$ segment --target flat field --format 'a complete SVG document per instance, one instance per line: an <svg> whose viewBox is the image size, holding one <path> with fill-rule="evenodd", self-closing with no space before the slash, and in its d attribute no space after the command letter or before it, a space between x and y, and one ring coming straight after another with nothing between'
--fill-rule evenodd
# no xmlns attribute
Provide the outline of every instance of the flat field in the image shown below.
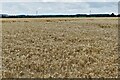
<svg viewBox="0 0 120 80"><path fill-rule="evenodd" d="M116 18L33 18L16 18L10 19L1 19L2 23L2 74L3 78L43 78L54 77L59 78L57 77L63 78L67 77L72 78L79 78L90 77L94 78L101 77L117 77L118 75L118 19Z"/></svg>

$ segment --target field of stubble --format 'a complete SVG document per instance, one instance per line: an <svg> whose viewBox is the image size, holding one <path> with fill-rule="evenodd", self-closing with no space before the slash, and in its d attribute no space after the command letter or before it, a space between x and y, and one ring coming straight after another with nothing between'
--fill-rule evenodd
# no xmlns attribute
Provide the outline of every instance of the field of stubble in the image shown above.
<svg viewBox="0 0 120 80"><path fill-rule="evenodd" d="M59 78L67 77L71 78L98 77L117 77L118 73L118 69L117 65L118 65L117 59L118 53L118 44L117 40L118 40L117 34L118 34L117 30L118 30L117 24L118 22L117 18L46 18L26 19L22 18L24 19L2 19L2 71L3 69L2 74L3 78L40 78L57 77L55 78L61 77Z"/></svg>

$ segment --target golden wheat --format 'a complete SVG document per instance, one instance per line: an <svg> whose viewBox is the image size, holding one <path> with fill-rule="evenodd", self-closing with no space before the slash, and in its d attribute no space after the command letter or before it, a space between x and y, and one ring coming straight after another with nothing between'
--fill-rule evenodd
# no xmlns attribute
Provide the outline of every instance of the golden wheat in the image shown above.
<svg viewBox="0 0 120 80"><path fill-rule="evenodd" d="M118 44L117 39L118 41L117 22L117 18L39 18L35 19L2 19L2 37L3 41L2 44L2 48L3 66L2 64L3 70L3 74L2 74L4 78L32 78L30 77L36 78L61 77L77 78L92 77L117 77L118 71L118 66L117 68L118 62L117 63L118 56Z"/></svg>

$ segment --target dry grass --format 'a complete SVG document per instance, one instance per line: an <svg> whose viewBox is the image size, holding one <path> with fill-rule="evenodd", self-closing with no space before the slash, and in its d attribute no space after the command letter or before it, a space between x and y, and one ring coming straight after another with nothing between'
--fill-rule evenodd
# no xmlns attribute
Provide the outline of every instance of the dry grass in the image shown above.
<svg viewBox="0 0 120 80"><path fill-rule="evenodd" d="M87 77L117 77L118 73L118 69L117 64L118 66L117 58L118 54L117 33L117 18L42 18L40 19L4 19L2 20L3 26L2 33L2 41L3 39L2 46L3 68L3 77L12 78L22 78L26 77L28 78L32 77L36 78L59 77L67 77L71 78L76 77L82 78Z"/></svg>

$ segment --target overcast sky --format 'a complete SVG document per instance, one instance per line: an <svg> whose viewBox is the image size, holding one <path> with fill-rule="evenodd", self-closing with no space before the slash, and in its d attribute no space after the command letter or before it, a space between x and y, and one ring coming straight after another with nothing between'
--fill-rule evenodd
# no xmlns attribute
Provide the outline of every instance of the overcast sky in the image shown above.
<svg viewBox="0 0 120 80"><path fill-rule="evenodd" d="M34 0L34 2L118 2L120 0ZM1 0L1 2L33 2L33 0Z"/></svg>
<svg viewBox="0 0 120 80"><path fill-rule="evenodd" d="M12 0L12 2L9 0L5 0L1 2L2 6L2 10L0 10L0 13L15 14L36 14L36 11L38 11L38 14L45 14L43 15L52 14L82 14L80 13L85 14L89 14L91 10L91 13L105 13L103 14L108 13L106 14L116 13L117 15L118 11L118 0L99 0L95 2L94 1L96 0L84 0L84 3L83 0L34 0L34 3L33 0L23 0L25 1L21 0Z"/></svg>

